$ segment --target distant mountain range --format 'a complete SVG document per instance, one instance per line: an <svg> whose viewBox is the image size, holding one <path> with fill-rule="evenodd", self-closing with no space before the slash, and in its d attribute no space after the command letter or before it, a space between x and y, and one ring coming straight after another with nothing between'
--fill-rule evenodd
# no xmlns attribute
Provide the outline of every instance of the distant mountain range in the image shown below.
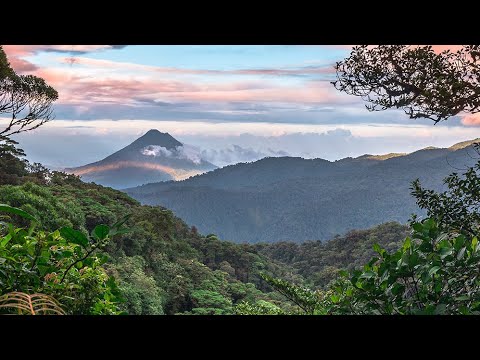
<svg viewBox="0 0 480 360"><path fill-rule="evenodd" d="M457 144L449 148L426 148L409 154L365 155L355 158L347 158L332 162L321 159L308 159L289 157L266 158L252 163L240 163L195 176L183 181L150 184L125 190L129 195L146 204L165 206L203 233L214 233L225 239L237 242L262 242L324 240L352 229L363 229L388 221L406 222L412 213L422 215L410 193L409 186L414 179L419 178L424 186L437 190L443 189L443 179L452 172L458 172L477 162L472 144L474 140Z"/></svg>
<svg viewBox="0 0 480 360"><path fill-rule="evenodd" d="M180 180L215 169L216 166L203 159L195 149L178 141L169 134L160 132L152 129L129 145L100 161L75 168L68 168L64 171L81 176L82 180L88 182L94 182L101 185L119 189L136 186L153 182L172 180Z"/></svg>

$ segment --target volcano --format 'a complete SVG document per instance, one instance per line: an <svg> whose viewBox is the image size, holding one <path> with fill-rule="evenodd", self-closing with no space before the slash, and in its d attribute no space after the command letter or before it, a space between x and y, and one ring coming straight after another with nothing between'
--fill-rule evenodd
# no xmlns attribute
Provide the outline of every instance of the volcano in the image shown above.
<svg viewBox="0 0 480 360"><path fill-rule="evenodd" d="M119 189L137 186L148 183L175 180L182 180L218 168L202 158L199 151L194 147L183 144L167 133L163 133L153 128L126 147L99 161L79 167L64 169L68 172L78 175L86 182L94 182L101 185Z"/></svg>

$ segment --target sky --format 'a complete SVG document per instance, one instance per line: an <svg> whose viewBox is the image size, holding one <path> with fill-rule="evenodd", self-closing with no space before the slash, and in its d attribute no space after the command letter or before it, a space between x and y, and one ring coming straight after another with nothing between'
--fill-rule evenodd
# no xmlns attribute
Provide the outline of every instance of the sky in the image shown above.
<svg viewBox="0 0 480 360"><path fill-rule="evenodd" d="M459 142L480 137L480 116L459 116L434 126L430 120L411 120L401 110L368 113L361 99L338 92L329 81L335 80L334 63L348 56L351 45L286 46L270 45L246 46L194 45L190 46L116 45L3 45L13 69L21 74L31 74L42 77L60 93L54 108L56 119L35 130L15 137L25 151L29 160L56 167L74 167L97 161L127 145L150 129L158 129L197 149L209 161L219 166L245 161L252 161L267 156L296 156L336 160L344 157L395 152L411 152L428 146L447 147ZM435 46L437 51L456 46Z"/></svg>

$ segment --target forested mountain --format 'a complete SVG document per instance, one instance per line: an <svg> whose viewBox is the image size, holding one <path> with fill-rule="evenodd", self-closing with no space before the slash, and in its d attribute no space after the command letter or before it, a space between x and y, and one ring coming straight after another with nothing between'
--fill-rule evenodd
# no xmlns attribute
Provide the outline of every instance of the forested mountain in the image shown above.
<svg viewBox="0 0 480 360"><path fill-rule="evenodd" d="M105 251L111 258L106 267L109 274L114 276L126 301L123 306L128 314L175 314L180 313L203 314L232 314L234 304L242 300L269 299L281 303L283 298L271 290L259 277L259 271L285 276L295 282L301 281L301 277L290 276L288 267L276 265L250 247L220 240L214 235L202 236L167 209L160 207L142 206L138 202L119 191L93 184L84 183L75 176L61 173L31 173L18 171L0 185L0 203L24 209L37 218L44 229L51 231L67 225L88 235L98 224L112 224L126 215L131 215L126 224L132 231L118 237L108 245ZM16 160L12 156L7 163L0 162L1 169L19 170L22 166L9 166ZM27 226L27 221L15 217L17 226ZM9 185L11 177L15 179L16 185ZM1 218L6 214L0 213Z"/></svg>
<svg viewBox="0 0 480 360"><path fill-rule="evenodd" d="M129 145L100 161L75 168L69 168L65 171L81 176L85 182L94 182L98 184L119 189L149 183L148 182L185 179L190 176L202 173L216 168L216 166L201 158L195 149L181 143L167 133L152 129Z"/></svg>
<svg viewBox="0 0 480 360"><path fill-rule="evenodd" d="M400 224L387 224L368 231L353 232L326 245L316 242L300 245L289 243L249 245L222 241L212 234L200 235L195 227L190 227L169 210L159 206L142 205L122 192L94 184L84 183L76 176L58 172L50 172L39 164L29 165L17 157L23 154L12 146L5 146L0 148L3 155L0 159L0 204L7 204L27 211L38 219L43 229L50 231L66 226L88 234L99 224L112 224L127 215L131 215L126 224L130 231L118 236L107 245L105 252L111 259L104 265L109 275L115 278L125 302L121 306L127 314L232 314L235 305L245 301L255 303L267 301L285 310L292 309L293 304L276 292L260 277L260 273L282 278L300 285L312 284L321 288L339 268L360 264L371 252L373 241L395 248L406 230ZM18 227L25 227L29 224L24 218L12 217ZM2 220L6 219L4 213L0 213Z"/></svg>
<svg viewBox="0 0 480 360"><path fill-rule="evenodd" d="M440 191L443 187L443 178L457 170L462 170L474 164L478 155L472 148L473 140L445 148L427 148L408 154L391 154L383 156L366 155L356 158L347 158L332 162L321 159L308 159L287 157L267 158L251 163L241 163L219 169L181 181L149 184L125 190L129 195L146 204L157 204L169 208L189 224L195 226L203 233L213 232L227 240L252 243L263 242L325 240L353 229L365 229L384 222L393 221L405 223L413 213L420 213L413 198L409 195L411 182L418 177L425 187Z"/></svg>

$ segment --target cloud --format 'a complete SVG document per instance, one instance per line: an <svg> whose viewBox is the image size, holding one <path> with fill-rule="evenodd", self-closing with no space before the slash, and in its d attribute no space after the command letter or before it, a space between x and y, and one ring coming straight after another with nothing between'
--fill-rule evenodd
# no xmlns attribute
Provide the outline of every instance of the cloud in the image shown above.
<svg viewBox="0 0 480 360"><path fill-rule="evenodd" d="M222 166L241 161L251 161L267 156L300 156L306 158L323 158L331 161L350 156L354 157L366 154L384 154L394 152L411 152L428 146L447 147L459 142L480 137L480 127L419 125L415 122L387 125L370 123L342 125L336 124L258 123L182 121L126 120L113 121L109 120L55 120L36 130L15 136L14 140L18 141L26 152L29 160L59 167L74 167L97 161L123 148L152 128L169 133L181 142L200 150L200 156L218 166ZM62 149L62 156L58 157L58 149ZM243 149L236 148L232 144L236 145Z"/></svg>
<svg viewBox="0 0 480 360"><path fill-rule="evenodd" d="M13 45L4 47L14 68L21 73L29 73L43 78L59 92L59 98L55 105L57 117L75 119L97 119L101 118L122 119L144 118L149 119L170 117L170 119L213 119L260 121L260 116L267 118L273 107L280 111L282 106L293 111L325 111L333 108L333 104L352 103L352 98L336 93L325 80L333 73L333 66L326 64L310 64L299 66L285 66L276 68L260 67L233 69L196 69L154 66L101 59L95 59L81 56L50 58L49 65L41 68L31 62L30 57L40 52L70 53L76 55L124 47L124 45ZM257 104L264 107L263 111L237 109L237 103ZM300 109L309 103L309 109Z"/></svg>
<svg viewBox="0 0 480 360"><path fill-rule="evenodd" d="M469 114L463 117L461 121L464 125L471 126L480 126L480 113L477 113L473 114Z"/></svg>
<svg viewBox="0 0 480 360"><path fill-rule="evenodd" d="M202 157L200 152L198 148L185 144L183 146L179 146L175 149L178 153L179 158L186 159L190 160L196 164L200 164L202 160Z"/></svg>
<svg viewBox="0 0 480 360"><path fill-rule="evenodd" d="M208 149L202 150L201 154L204 159L218 166L223 166L233 164L240 162L249 162L258 160L267 157L290 156L287 152L281 150L277 151L270 149L264 151L256 150L250 147L246 148L234 144L228 147L220 149Z"/></svg>
<svg viewBox="0 0 480 360"><path fill-rule="evenodd" d="M147 156L159 157L157 156L171 157L173 152L164 147L156 145L150 145L141 150L141 153L146 156Z"/></svg>
<svg viewBox="0 0 480 360"><path fill-rule="evenodd" d="M311 75L334 74L335 72L333 64L310 65L306 65L294 67L264 68L250 68L230 70L200 69L195 69L171 67L165 67L140 64L100 59L96 59L85 57L75 57L75 64L80 65L97 68L124 70L128 70L145 71L172 74L182 75L254 75L277 76L298 76L298 77ZM70 64L72 58L64 57L59 59L60 62Z"/></svg>
<svg viewBox="0 0 480 360"><path fill-rule="evenodd" d="M38 69L38 66L23 58L31 56L43 51L50 52L78 54L82 54L100 51L110 49L120 49L125 47L127 45L3 45L3 48L7 55L11 65L15 71L21 74L34 71Z"/></svg>
<svg viewBox="0 0 480 360"><path fill-rule="evenodd" d="M38 66L32 63L21 58L14 57L10 57L9 60L11 66L16 72L20 74L29 73L38 70Z"/></svg>
<svg viewBox="0 0 480 360"><path fill-rule="evenodd" d="M201 164L202 160L201 154L199 149L193 146L185 145L176 147L170 150L164 147L156 145L150 145L141 150L141 153L146 156L160 157L164 157L182 159L189 160L196 164Z"/></svg>
<svg viewBox="0 0 480 360"><path fill-rule="evenodd" d="M120 47L112 45L49 45L45 46L39 45L37 51L57 52L61 53L82 54L93 52L101 51L111 49L120 49L126 46L120 46Z"/></svg>
<svg viewBox="0 0 480 360"><path fill-rule="evenodd" d="M77 106L81 104L92 107L100 103L108 103L122 105L150 105L166 103L247 103L286 103L328 105L335 103L351 103L353 99L337 92L323 81L308 81L293 84L273 82L258 79L247 81L211 82L208 78L193 80L189 79L164 77L160 75L144 76L140 74L128 76L101 72L89 73L73 67L49 68L38 69L34 74L43 78L59 91L59 103Z"/></svg>

